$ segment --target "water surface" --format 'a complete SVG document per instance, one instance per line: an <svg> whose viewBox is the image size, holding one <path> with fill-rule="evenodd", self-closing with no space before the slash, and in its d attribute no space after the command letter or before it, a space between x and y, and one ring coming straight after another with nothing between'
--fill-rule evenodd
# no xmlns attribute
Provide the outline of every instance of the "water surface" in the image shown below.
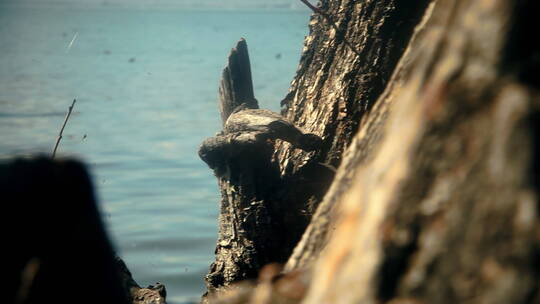
<svg viewBox="0 0 540 304"><path fill-rule="evenodd" d="M256 96L263 107L279 110L279 101L284 97L297 65L309 17L307 12L272 11L254 11L250 12L159 10L39 8L0 4L0 154L1 158L41 152L50 153L67 108L73 99L78 98L74 112L67 126L59 150L59 155L76 157L88 163L93 175L104 218L116 247L141 285L162 282L167 286L170 303L181 303L198 299L204 289L203 277L213 259L216 234L219 195L215 179L211 172L196 154L199 143L219 130L220 124L217 106L217 84L229 50L240 37L245 37L249 45Z"/></svg>

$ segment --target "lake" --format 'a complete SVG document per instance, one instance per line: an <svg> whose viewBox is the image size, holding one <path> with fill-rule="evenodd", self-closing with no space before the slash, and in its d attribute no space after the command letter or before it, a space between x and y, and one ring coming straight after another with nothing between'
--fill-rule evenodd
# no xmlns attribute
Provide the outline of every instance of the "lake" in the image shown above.
<svg viewBox="0 0 540 304"><path fill-rule="evenodd" d="M309 11L201 11L111 8L25 7L0 2L0 157L4 159L18 155L50 153L68 107L76 97L77 103L65 130L58 155L80 158L89 166L100 202L102 213L119 254L125 260L138 283L145 286L159 281L167 286L169 303L185 303L197 300L204 291L203 278L212 262L216 238L219 195L215 176L197 156L197 149L202 140L215 134L221 127L217 106L217 93L219 78L229 52L241 36L246 38L250 52L255 93L262 107L278 111L296 70L309 20Z"/></svg>

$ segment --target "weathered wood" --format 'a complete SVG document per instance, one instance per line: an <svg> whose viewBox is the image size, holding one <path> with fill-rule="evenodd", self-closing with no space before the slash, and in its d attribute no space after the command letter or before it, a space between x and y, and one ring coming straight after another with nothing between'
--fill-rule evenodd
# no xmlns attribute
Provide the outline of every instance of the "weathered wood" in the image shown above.
<svg viewBox="0 0 540 304"><path fill-rule="evenodd" d="M395 71L383 69L384 73L393 73L391 78L383 78L383 95L342 94L348 90L366 93L362 77L350 78L342 76L358 67L348 51L334 52L334 56L323 56L330 50L341 47L339 35L320 22L313 21L299 72L293 84L286 113L290 119L309 130L323 135L329 151L323 159L328 159L333 154L341 158L338 147L347 147L332 185L313 217L311 224L287 265L286 272L269 286L266 281L243 290L243 299L223 303L254 303L258 293L266 294L265 303L284 303L277 295L279 281L290 280L287 290L302 290L308 283L308 291L289 297L286 303L538 303L540 299L538 261L540 223L538 205L540 167L538 159L540 137L538 81L540 43L530 35L530 29L538 28L540 21L536 14L540 5L534 1L502 1L433 0L420 3L408 12L409 16L423 16L422 20L405 18L386 29L388 37L394 37L405 26L417 25L413 40L404 42L409 46L405 53L390 44L385 55L375 52L366 60L377 62L401 59ZM374 1L327 0L323 4L324 11L337 16L335 21L349 31L344 32L352 41L363 42L372 39L358 34L372 25L376 32L389 16L378 11ZM288 144L281 144L276 157L281 163L282 177L293 176L302 166L301 151L288 151ZM358 100L368 101L369 111L358 114ZM346 133L352 130L356 134L348 146ZM330 105L347 111L323 111ZM359 47L359 51L373 49L369 43ZM358 132L343 126L359 126ZM369 11L367 18L357 9ZM379 1L382 6L391 2Z"/></svg>
<svg viewBox="0 0 540 304"><path fill-rule="evenodd" d="M236 237L238 233L232 233L226 238L226 231L235 230L238 225L232 222L243 223L245 215L232 213L243 209L246 202L257 201L267 211L270 205L273 212L267 212L266 219L276 223L256 232L247 232L252 239L257 239L259 234L271 233L278 236L269 237L269 244L279 243L279 255L260 259L265 262L284 261L290 254L307 226L311 214L328 189L334 176L333 166L339 164L341 153L352 137L361 117L370 107L369 100L380 94L407 42L428 1L421 1L413 5L399 5L389 0L380 2L370 1L360 4L350 0L324 8L327 13L336 17L336 25L330 25L321 17L314 17L312 23L312 33L306 40L307 50L302 57L301 64L292 90L284 102L287 106L286 116L297 128L311 131L318 135L323 134L325 141L312 151L303 151L285 140L277 140L277 152L269 141L257 148L265 152L256 152L251 143L257 141L257 133L222 133L213 138L206 140L199 153L215 171L218 177L223 199L220 220L220 242L229 246L232 236ZM216 287L242 278L253 277L262 264L240 265L240 261L246 257L237 254L234 259L225 256L232 256L235 251L217 246L217 258L207 279L209 287ZM237 79L230 74L233 69L225 68L220 90L221 109L224 126L230 114L242 101L229 102L235 97L230 79ZM366 57L360 57L344 43L343 35L347 35L347 41L357 44L359 52ZM247 159L244 163L212 161L234 154L234 159ZM326 65L341 56L347 60L339 66ZM352 99L357 97L351 105L344 104L345 98ZM250 275L240 274L242 267L250 270ZM328 78L333 83L319 90ZM249 261L259 254L252 250ZM317 96L312 95L317 92L310 88L311 84L320 92ZM349 11L343 17L339 7ZM322 32L326 33L323 40L317 36ZM249 187L240 187L239 179ZM245 139L248 145L237 145ZM272 154L272 161L267 160L268 154ZM248 170L249 174L243 171L241 175L239 170ZM258 178L258 186L252 180ZM268 180L259 179L266 175ZM234 64L238 59L228 61ZM343 32L335 32L336 27ZM245 147L239 150L236 145ZM310 81L318 82L314 86ZM237 185L230 186L231 181Z"/></svg>
<svg viewBox="0 0 540 304"><path fill-rule="evenodd" d="M223 69L219 90L219 108L223 125L225 125L227 119L234 109L243 104L248 108L255 109L259 109L258 102L254 96L250 63L248 50L246 41L242 38L232 50L228 58L228 65Z"/></svg>
<svg viewBox="0 0 540 304"><path fill-rule="evenodd" d="M351 184L355 165L367 159L381 134L378 127L386 117L386 112L373 113L377 118L369 128L370 137L363 141L352 141L359 127L368 119L372 108L389 81L391 76L428 4L429 0L417 1L413 4L393 1L361 1L336 0L323 2L321 8L335 23L340 31L329 23L328 17L315 14L310 22L310 34L306 40L298 71L287 96L281 103L285 106L284 115L305 129L322 136L324 143L320 153L307 155L301 151L291 149L287 144L277 145L274 160L280 163L281 175L291 189L291 213L300 213L304 210L317 213L318 220L311 223L301 242L287 265L287 271L307 265L325 245L329 231L332 227L328 225L333 216L336 203ZM337 167L341 165L344 169L339 170L329 191L329 177L310 180L317 188L306 187L304 168L313 163L323 163ZM358 146L360 153L343 153L351 145ZM345 43L345 39L354 45L354 51ZM317 209L324 196L325 203ZM301 225L302 221L292 220Z"/></svg>
<svg viewBox="0 0 540 304"><path fill-rule="evenodd" d="M532 57L540 52L537 41L516 39L516 35L525 35L523 24L538 26L538 19L527 12L539 6L531 2L438 0L433 2L386 90L367 116L347 152L334 184L313 219L312 225L289 263L289 269L313 268L312 281L304 303L537 303L540 278L537 270L539 221L538 216L538 110L537 79L530 77L530 70L539 70ZM526 54L521 59L515 58L516 53ZM321 210L333 210L330 217ZM536 19L523 20L523 16Z"/></svg>
<svg viewBox="0 0 540 304"><path fill-rule="evenodd" d="M339 30L330 24L325 16L318 14L313 15L310 24L310 34L305 40L305 46L295 78L287 95L282 102L284 116L298 126L309 132L320 135L324 140L324 147L321 153L316 155L307 155L301 151L290 149L286 144L277 147L276 159L280 164L282 174L286 177L292 177L307 163L311 161L325 163L336 167L340 164L343 152L351 142L364 116L371 108L386 86L396 65L408 43L414 28L418 23L426 7L430 1L426 0L405 3L393 0L375 1L332 0L334 1L322 1L320 9L330 16ZM345 44L345 39L354 45L355 52Z"/></svg>
<svg viewBox="0 0 540 304"><path fill-rule="evenodd" d="M150 285L146 287L141 287L134 279L130 271L123 260L117 256L116 261L116 265L120 274L122 285L127 297L132 304L166 304L166 290L164 285L156 282L156 285Z"/></svg>
<svg viewBox="0 0 540 304"><path fill-rule="evenodd" d="M202 144L199 150L199 155L217 175L219 177L223 176L227 171L227 163L242 156L242 146L266 145L270 141L278 139L288 142L294 147L307 151L316 151L322 146L322 139L316 135L304 133L277 113L267 110L245 108L245 103L235 109L228 118L225 124L222 132L213 137L206 139Z"/></svg>
<svg viewBox="0 0 540 304"><path fill-rule="evenodd" d="M313 135L305 134L278 114L264 110L255 110L258 106L253 94L246 41L242 39L231 53L220 87L220 108L224 125L224 131L204 141L199 151L199 155L215 172L222 195L219 220L219 234L216 249L216 260L212 265L206 280L208 289L211 293L217 288L243 279L256 277L258 270L264 265L271 262L285 262L290 252L287 248L282 246L287 227L283 226L283 215L286 211L280 200L282 186L277 165L270 163L273 150L273 140L280 138L294 143L300 147L308 149L315 147L321 139ZM305 138L314 140L315 145L310 141Z"/></svg>
<svg viewBox="0 0 540 304"><path fill-rule="evenodd" d="M304 50L297 73L288 94L281 104L285 107L282 114L296 125L323 138L322 147L318 153L309 153L291 148L287 143L279 142L272 160L279 163L281 177L284 181L289 216L287 224L292 234L297 234L292 238L298 241L306 228L309 219L325 195L335 175L325 168L338 167L341 163L344 150L348 147L362 122L387 84L398 61L406 47L413 32L429 2L425 0L408 3L393 0L377 1L360 1L340 0L322 2L321 10L334 21L333 25L329 23L329 18L319 14L313 15L310 24L310 35L306 38ZM333 187L345 189L350 183L350 172L344 172L340 183ZM333 203L328 203L319 212L331 218ZM318 240L323 240L327 229L322 228L316 233L322 236ZM310 248L317 252L321 244ZM357 158L363 159L368 153L364 153ZM334 193L342 193L339 189Z"/></svg>

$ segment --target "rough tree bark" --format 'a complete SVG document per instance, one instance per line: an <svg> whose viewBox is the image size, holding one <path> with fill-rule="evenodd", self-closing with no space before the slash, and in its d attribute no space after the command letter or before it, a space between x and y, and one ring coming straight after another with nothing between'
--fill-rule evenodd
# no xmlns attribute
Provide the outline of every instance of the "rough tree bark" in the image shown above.
<svg viewBox="0 0 540 304"><path fill-rule="evenodd" d="M167 304L166 299L166 290L164 285L160 283L156 283L156 285L149 285L146 287L141 287L134 279L131 272L128 268L124 261L120 258L116 256L116 266L120 274L120 280L129 303L134 304Z"/></svg>
<svg viewBox="0 0 540 304"><path fill-rule="evenodd" d="M532 2L439 0L433 2L392 79L363 124L348 151L333 190L338 188L347 169L354 172L350 185L343 191L330 191L321 206L329 204L338 210L332 218L320 213L314 219L312 233L307 232L288 268L313 267L312 282L303 303L374 303L390 301L396 303L538 303L538 200L538 163L535 158L538 146L538 77L538 42L526 39L526 31L539 25L532 12L537 11L538 4ZM360 157L370 145L376 147L369 150L367 159Z"/></svg>
<svg viewBox="0 0 540 304"><path fill-rule="evenodd" d="M275 143L259 144L254 151L252 145L244 145L237 135L225 134L229 141L214 138L206 140L202 147L228 146L222 142L233 143L234 149L226 148L226 164L208 164L215 169L222 195L219 236L216 251L216 258L206 279L209 290L246 278L253 278L264 264L272 262L286 262L310 220L311 215L329 187L334 175L334 167L339 165L342 153L356 132L362 117L372 107L372 102L383 90L412 33L428 2L420 1L412 5L403 5L394 0L357 2L353 1L330 2L321 7L335 22L334 26L320 16L313 16L311 23L311 34L306 40L306 46L296 78L288 95L282 103L285 107L283 115L301 129L317 134L325 140L317 150L302 150L278 136ZM252 109L256 103L251 85L239 84L241 79L251 80L250 76L231 77L231 70L246 74L250 68L240 67L237 52L233 50L220 89L222 119L224 123L234 107L243 102L249 102ZM237 83L240 91L248 92L239 94L227 93L235 88L231 83ZM223 102L223 98L236 100L231 103ZM344 41L356 48L352 50ZM234 98L238 95L248 99ZM235 156L231 157L231 151L235 151ZM208 162L209 157L202 157Z"/></svg>
<svg viewBox="0 0 540 304"><path fill-rule="evenodd" d="M540 65L540 46L528 31L539 29L538 4L532 1L502 1L432 0L400 5L390 1L362 1L328 0L321 6L342 31L338 33L320 16L313 16L297 76L286 99L284 114L289 120L324 139L324 149L310 154L290 148L287 143L277 143L272 162L279 164L281 180L295 187L285 187L283 200L296 199L297 204L287 203L290 214L312 206L317 209L310 224L281 275L271 279L263 272L258 286L248 285L247 293L215 300L219 302L284 303L461 303L536 303L540 301L538 264L539 254L538 187L539 165L536 154L539 150L538 94ZM316 161L339 167L329 190L317 192L305 185L308 177L301 169ZM349 49L342 39L348 39L356 49Z"/></svg>
<svg viewBox="0 0 540 304"><path fill-rule="evenodd" d="M273 261L285 261L289 254L281 246L283 225L279 215L283 214L284 210L277 199L281 185L278 167L270 162L272 151L271 140L276 136L267 128L273 119L267 116L248 115L240 116L248 110L258 109L258 103L254 96L246 42L242 39L231 52L227 66L224 70L220 88L220 109L224 130L215 136L204 141L199 151L199 155L215 172L222 195L219 220L219 234L216 249L216 261L212 264L209 274L205 277L210 293L216 288L237 281L254 277L262 266ZM235 123L228 121L229 117L236 117Z"/></svg>

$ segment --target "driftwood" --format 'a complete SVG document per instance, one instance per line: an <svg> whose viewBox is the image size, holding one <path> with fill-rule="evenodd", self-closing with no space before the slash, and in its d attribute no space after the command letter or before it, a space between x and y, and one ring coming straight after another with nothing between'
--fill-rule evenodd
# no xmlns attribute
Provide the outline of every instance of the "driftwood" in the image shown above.
<svg viewBox="0 0 540 304"><path fill-rule="evenodd" d="M274 233L279 228L279 224L273 216L280 207L277 202L265 201L261 199L279 190L279 178L277 168L271 166L269 161L272 152L270 143L264 139L259 140L257 132L239 132L227 133L221 132L214 137L204 141L199 151L199 155L215 171L222 196L219 219L219 234L216 249L216 260L212 265L206 280L209 291L232 282L254 277L261 266L275 259L284 261L287 257L279 252L279 236ZM220 111L224 126L235 109L242 105L246 108L257 109L258 105L253 93L246 41L241 40L231 52L228 65L224 70L220 88ZM260 256L257 252L266 252L266 256Z"/></svg>
<svg viewBox="0 0 540 304"><path fill-rule="evenodd" d="M252 80L250 62L247 45L244 39L241 39L236 46L231 52L228 58L228 62L222 73L221 82L219 88L219 109L221 114L221 118L224 126L228 118L235 108L245 103L248 108L255 109L259 108L257 99L255 99Z"/></svg>

